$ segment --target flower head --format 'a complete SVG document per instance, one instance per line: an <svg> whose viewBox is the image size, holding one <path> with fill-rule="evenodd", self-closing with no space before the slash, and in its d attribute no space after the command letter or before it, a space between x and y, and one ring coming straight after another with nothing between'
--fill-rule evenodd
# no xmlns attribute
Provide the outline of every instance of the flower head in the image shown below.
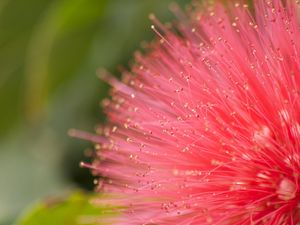
<svg viewBox="0 0 300 225"><path fill-rule="evenodd" d="M99 148L96 158L92 166L95 173L105 177L103 187L104 191L121 196L118 200L119 204L126 206L123 217L115 222L119 224L296 224L300 222L300 95L300 37L297 2L293 0L255 0L251 6L240 3L215 3L209 6L207 12L195 7L186 14L174 9L179 18L175 32L168 29L151 16L156 25L152 27L161 40L149 46L146 54L137 53L130 72L124 72L123 81L119 81L111 77L104 77L113 87L112 99L105 102L109 125L103 129L102 134L92 138Z"/></svg>

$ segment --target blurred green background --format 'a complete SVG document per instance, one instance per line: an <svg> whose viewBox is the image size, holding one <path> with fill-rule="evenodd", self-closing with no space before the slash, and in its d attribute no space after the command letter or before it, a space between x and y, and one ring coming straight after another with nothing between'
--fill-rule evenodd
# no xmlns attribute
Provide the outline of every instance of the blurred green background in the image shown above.
<svg viewBox="0 0 300 225"><path fill-rule="evenodd" d="M88 161L84 157L84 149L92 147L90 143L69 138L67 132L69 128L77 128L93 132L94 126L104 121L104 116L99 105L100 100L107 96L108 86L96 77L96 69L104 67L118 76L117 67L121 65L127 67L130 61L134 50L139 48L140 44L143 40L150 40L155 36L150 28L151 23L148 19L148 15L153 12L162 21L169 21L172 16L168 9L171 0L27 0L0 0L0 183L0 225L10 225L17 217L22 209L36 201L45 197L58 195L74 188L81 188L89 190L93 188L92 179L88 170L79 168L79 162L83 160ZM187 0L180 2L185 4Z"/></svg>

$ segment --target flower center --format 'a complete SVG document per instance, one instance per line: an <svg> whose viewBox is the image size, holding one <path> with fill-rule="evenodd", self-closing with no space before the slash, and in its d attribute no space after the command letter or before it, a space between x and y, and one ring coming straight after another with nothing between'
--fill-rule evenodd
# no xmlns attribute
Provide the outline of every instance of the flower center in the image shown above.
<svg viewBox="0 0 300 225"><path fill-rule="evenodd" d="M296 194L296 186L294 182L287 178L283 178L280 182L277 189L278 198L282 200L283 200L287 201L292 199L295 198Z"/></svg>

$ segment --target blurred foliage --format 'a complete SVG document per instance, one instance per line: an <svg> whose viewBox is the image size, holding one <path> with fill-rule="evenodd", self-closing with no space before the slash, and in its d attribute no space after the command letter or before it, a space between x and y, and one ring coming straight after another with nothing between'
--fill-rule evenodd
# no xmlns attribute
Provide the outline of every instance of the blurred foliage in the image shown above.
<svg viewBox="0 0 300 225"><path fill-rule="evenodd" d="M49 199L43 202L37 203L30 212L17 222L16 225L81 225L99 225L104 218L110 216L115 216L113 210L107 207L105 208L101 208L90 203L91 199L95 196L85 194L81 192L75 192L70 196L66 199Z"/></svg>
<svg viewBox="0 0 300 225"><path fill-rule="evenodd" d="M108 85L97 79L95 73L98 68L104 67L116 74L118 65L127 66L134 50L138 48L141 41L151 39L154 35L149 27L151 23L148 19L148 15L153 12L163 21L169 21L171 14L167 10L170 2L175 0L25 0L0 0L0 162L1 166L0 175L0 224L12 224L20 210L30 203L47 196L55 195L64 191L78 187L89 189L93 186L91 177L88 170L78 168L78 163L82 160L88 161L84 157L83 150L92 146L88 143L77 140L70 140L67 135L67 129L74 127L93 132L93 126L104 121L104 116L97 102L107 96ZM183 4L188 1L182 0Z"/></svg>

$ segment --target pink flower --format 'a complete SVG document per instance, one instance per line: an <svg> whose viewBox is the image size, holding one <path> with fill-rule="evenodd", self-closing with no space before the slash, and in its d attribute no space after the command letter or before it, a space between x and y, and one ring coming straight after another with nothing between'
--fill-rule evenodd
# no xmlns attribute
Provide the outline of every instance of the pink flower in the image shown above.
<svg viewBox="0 0 300 225"><path fill-rule="evenodd" d="M152 17L156 25L153 29L157 33L161 40L149 46L146 54L137 53L135 57L136 62L130 72L124 72L123 81L119 81L110 76L104 77L113 87L112 99L105 102L109 125L103 129L102 134L86 137L97 143L97 156L92 166L94 173L105 177L102 188L105 192L119 195L114 201L124 206L123 217L113 222L117 224L249 224L295 224L300 223L300 78L300 37L297 2L293 0L254 0L253 7L241 3L224 5L217 3L206 8L208 12L195 7L186 14L175 8L175 13L179 18L176 32L172 32Z"/></svg>

